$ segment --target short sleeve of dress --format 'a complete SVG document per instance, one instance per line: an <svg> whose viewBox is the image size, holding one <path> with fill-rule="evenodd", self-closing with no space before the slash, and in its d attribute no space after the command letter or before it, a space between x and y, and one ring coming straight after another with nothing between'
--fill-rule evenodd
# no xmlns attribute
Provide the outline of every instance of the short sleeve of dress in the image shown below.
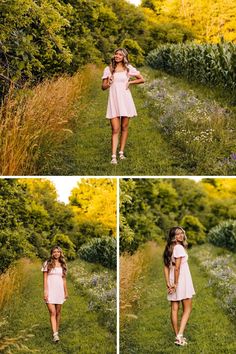
<svg viewBox="0 0 236 354"><path fill-rule="evenodd" d="M186 255L186 253L184 247L181 245L176 245L174 248L173 253L173 257L176 258L185 257Z"/></svg>
<svg viewBox="0 0 236 354"><path fill-rule="evenodd" d="M47 272L48 271L47 262L48 261L44 262L44 263L41 269L42 272Z"/></svg>
<svg viewBox="0 0 236 354"><path fill-rule="evenodd" d="M140 73L136 68L131 65L127 66L129 67L129 76L133 76L140 75Z"/></svg>
<svg viewBox="0 0 236 354"><path fill-rule="evenodd" d="M104 79L108 78L111 74L109 66L107 66L104 70L103 74L102 79Z"/></svg>

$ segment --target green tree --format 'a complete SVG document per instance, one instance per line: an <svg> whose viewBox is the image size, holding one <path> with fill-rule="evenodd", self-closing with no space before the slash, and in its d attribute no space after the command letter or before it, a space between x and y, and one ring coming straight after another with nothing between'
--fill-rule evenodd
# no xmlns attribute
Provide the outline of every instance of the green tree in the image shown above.
<svg viewBox="0 0 236 354"><path fill-rule="evenodd" d="M197 217L190 215L186 215L181 221L181 226L185 229L187 236L188 243L190 247L197 244L201 244L205 242L206 235L205 234L205 228L201 223Z"/></svg>

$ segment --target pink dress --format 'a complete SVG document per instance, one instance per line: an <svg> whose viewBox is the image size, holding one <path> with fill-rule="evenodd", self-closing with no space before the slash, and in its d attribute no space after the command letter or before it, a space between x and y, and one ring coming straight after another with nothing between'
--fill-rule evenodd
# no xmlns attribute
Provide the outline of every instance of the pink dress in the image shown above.
<svg viewBox="0 0 236 354"><path fill-rule="evenodd" d="M178 244L174 246L172 257L172 263L175 263L175 258L181 258L180 272L179 274L178 285L175 292L172 294L168 294L166 298L170 301L179 301L184 299L191 298L195 293L189 268L188 263L188 257L187 253L185 249L182 245ZM174 284L174 271L175 267L171 263L169 277L170 284Z"/></svg>
<svg viewBox="0 0 236 354"><path fill-rule="evenodd" d="M47 303L52 304L63 304L65 300L64 286L63 279L63 274L62 267L54 267L48 274L47 280L48 290L48 299ZM45 262L41 270L44 272L47 272L47 262Z"/></svg>
<svg viewBox="0 0 236 354"><path fill-rule="evenodd" d="M109 89L109 94L106 118L111 119L117 117L132 117L137 116L136 109L133 100L130 89L126 89L129 78L141 74L135 68L129 65L129 72L126 71L116 72L113 75L113 81ZM104 71L102 78L103 80L112 76L109 66L107 66Z"/></svg>

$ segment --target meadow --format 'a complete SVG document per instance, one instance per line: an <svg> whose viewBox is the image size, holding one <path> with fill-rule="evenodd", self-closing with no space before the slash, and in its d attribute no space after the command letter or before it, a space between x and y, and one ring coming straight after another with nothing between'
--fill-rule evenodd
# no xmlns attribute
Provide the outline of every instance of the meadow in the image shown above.
<svg viewBox="0 0 236 354"><path fill-rule="evenodd" d="M56 350L57 353L76 353L80 352L89 354L94 353L112 354L116 352L116 337L114 333L116 324L116 302L115 298L116 276L115 272L94 264L90 264L84 261L77 260L69 263L68 289L69 297L63 306L61 326L60 333L61 341L56 345L52 342L48 311L43 301L41 263L37 260L32 261L25 260L26 267L22 267L22 260L14 269L14 274L10 278L9 282L4 281L4 272L0 277L1 294L5 293L0 310L0 325L1 329L0 342L0 352L5 353L46 353L50 354ZM16 271L22 282L15 282L14 291L9 290L9 284L13 284ZM111 312L108 323L106 313Z"/></svg>
<svg viewBox="0 0 236 354"><path fill-rule="evenodd" d="M235 321L235 307L230 306L231 312L224 304L223 298L232 304L235 302L235 288L228 288L228 283L223 274L230 267L232 271L231 280L235 278L235 255L228 251L209 245L193 246L189 253L189 263L196 293L193 299L193 310L185 334L189 342L188 346L180 349L183 353L203 354L224 353L232 354L236 351ZM134 292L127 302L125 295L121 297L121 305L123 309L121 320L122 324L120 338L121 342L120 347L120 353L153 353L157 354L176 353L180 351L174 344L174 338L169 317L170 308L166 296L166 290L163 272L162 256L163 244L150 243L139 250L148 266L140 272L138 276L133 278L127 289L121 281L121 293ZM228 263L222 268L222 272L217 272L216 263L219 263L219 258L227 258ZM128 274L133 265L133 256L125 256L126 270Z"/></svg>

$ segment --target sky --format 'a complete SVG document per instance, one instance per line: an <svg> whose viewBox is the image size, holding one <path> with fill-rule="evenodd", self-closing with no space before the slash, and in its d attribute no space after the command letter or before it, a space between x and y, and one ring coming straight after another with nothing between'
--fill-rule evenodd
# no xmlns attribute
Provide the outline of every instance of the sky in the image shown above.
<svg viewBox="0 0 236 354"><path fill-rule="evenodd" d="M128 0L129 2L133 4L138 5L141 3L141 0Z"/></svg>
<svg viewBox="0 0 236 354"><path fill-rule="evenodd" d="M72 176L73 177L68 176L70 177L59 176L61 177L50 177L46 178L53 182L57 190L58 196L59 201L63 202L67 204L69 201L69 199L68 199L71 193L71 191L77 184L80 180L80 179L81 178Z"/></svg>
<svg viewBox="0 0 236 354"><path fill-rule="evenodd" d="M80 178L75 176L68 176L66 177L62 176L58 177L47 177L49 180L53 182L57 190L58 196L59 201L64 202L66 205L69 201L69 199L68 199L71 193L71 191L77 184L80 180ZM201 180L202 177L196 176L186 177L192 179L194 179L197 183L200 179Z"/></svg>

